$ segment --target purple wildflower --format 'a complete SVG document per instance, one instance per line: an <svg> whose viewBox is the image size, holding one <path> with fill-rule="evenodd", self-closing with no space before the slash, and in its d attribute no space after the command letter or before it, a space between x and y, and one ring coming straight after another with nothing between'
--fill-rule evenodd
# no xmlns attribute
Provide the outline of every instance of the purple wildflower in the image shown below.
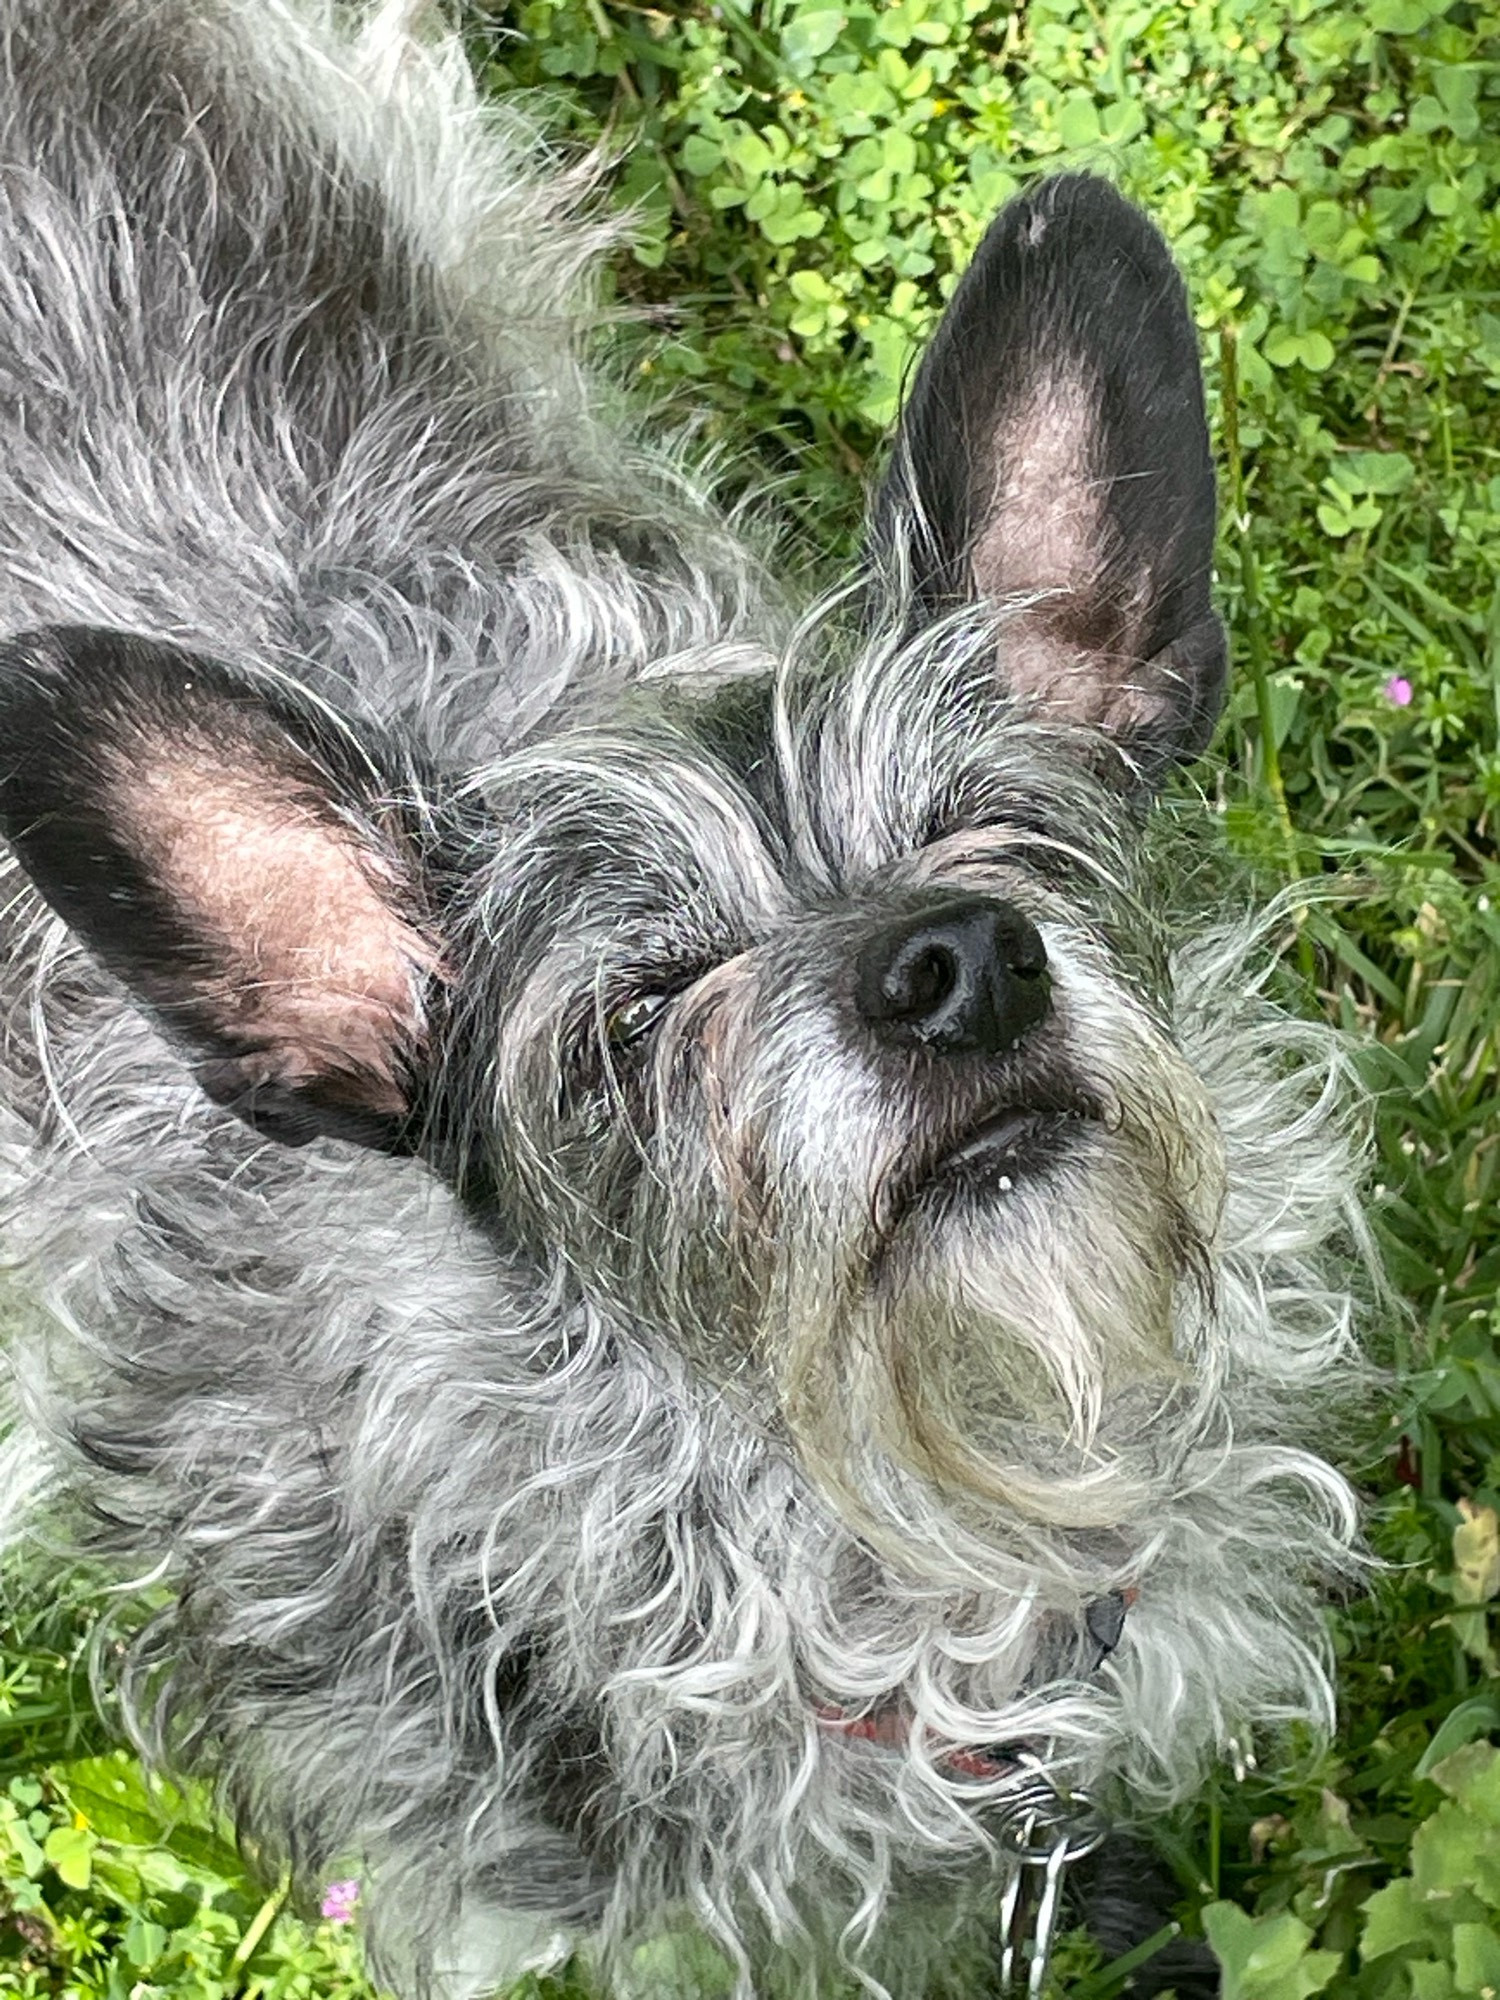
<svg viewBox="0 0 1500 2000"><path fill-rule="evenodd" d="M1387 700L1397 707L1403 708L1409 705L1413 698L1413 689L1409 680L1399 675L1392 675L1385 684L1383 692Z"/></svg>
<svg viewBox="0 0 1500 2000"><path fill-rule="evenodd" d="M352 1920L359 1897L360 1886L357 1880L340 1880L326 1885L320 1908L323 1918L334 1923L346 1923Z"/></svg>

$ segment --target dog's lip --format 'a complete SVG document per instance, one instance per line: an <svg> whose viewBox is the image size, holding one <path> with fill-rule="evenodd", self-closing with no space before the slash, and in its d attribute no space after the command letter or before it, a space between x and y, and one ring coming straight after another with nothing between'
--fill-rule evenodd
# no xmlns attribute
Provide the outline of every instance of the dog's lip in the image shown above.
<svg viewBox="0 0 1500 2000"><path fill-rule="evenodd" d="M1057 1114L1011 1106L983 1120L962 1140L935 1162L932 1179L944 1178L951 1173L964 1174L969 1170L1010 1163L1019 1164L1028 1145Z"/></svg>
<svg viewBox="0 0 1500 2000"><path fill-rule="evenodd" d="M1055 1148L1060 1132L1099 1115L1080 1097L1068 1095L1025 1104L1012 1102L989 1108L914 1161L894 1179L883 1206L881 1238L888 1242L913 1208L930 1196L948 1189L1008 1193L1013 1183L1042 1165L1044 1145Z"/></svg>

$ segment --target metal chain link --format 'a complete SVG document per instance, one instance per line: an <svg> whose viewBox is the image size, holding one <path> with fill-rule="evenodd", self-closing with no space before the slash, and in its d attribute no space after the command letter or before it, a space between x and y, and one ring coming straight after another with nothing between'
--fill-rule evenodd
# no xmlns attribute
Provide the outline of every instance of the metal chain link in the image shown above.
<svg viewBox="0 0 1500 2000"><path fill-rule="evenodd" d="M1026 1962L1026 2000L1041 2000L1051 1961L1064 1875L1068 1866L1098 1849L1108 1830L1092 1801L1082 1792L1064 1793L1048 1774L1043 1759L1028 1751L1017 1758L1027 1778L1007 1800L1007 1842L1013 1850L1014 1864L1002 1896L999 1929L1001 1994L1008 2000L1016 2000L1020 1964Z"/></svg>

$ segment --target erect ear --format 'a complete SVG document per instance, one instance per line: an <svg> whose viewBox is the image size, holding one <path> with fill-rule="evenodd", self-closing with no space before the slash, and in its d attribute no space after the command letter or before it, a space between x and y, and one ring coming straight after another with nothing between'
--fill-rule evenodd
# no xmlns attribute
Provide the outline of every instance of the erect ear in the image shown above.
<svg viewBox="0 0 1500 2000"><path fill-rule="evenodd" d="M443 974L417 820L394 753L382 770L374 745L304 696L268 681L250 681L182 649L105 630L58 628L26 634L0 647L0 829L44 898L183 1048L207 1094L273 1136L296 1143L325 1132L399 1150L410 1144L420 1104L429 996Z"/></svg>
<svg viewBox="0 0 1500 2000"><path fill-rule="evenodd" d="M1049 714L1107 729L1148 773L1204 748L1223 702L1226 643L1209 595L1216 506L1196 342L1182 283L1156 229L1102 180L1068 175L1047 180L1004 209L984 237L917 372L873 519L872 554L923 620L977 596L1002 607L1001 675Z"/></svg>

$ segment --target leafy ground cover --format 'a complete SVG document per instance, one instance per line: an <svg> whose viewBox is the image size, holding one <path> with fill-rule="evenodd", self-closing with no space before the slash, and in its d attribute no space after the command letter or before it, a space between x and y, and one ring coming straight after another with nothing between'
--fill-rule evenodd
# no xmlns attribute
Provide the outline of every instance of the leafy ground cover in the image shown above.
<svg viewBox="0 0 1500 2000"><path fill-rule="evenodd" d="M907 364L997 203L1036 174L1069 165L1109 174L1155 215L1172 240L1196 302L1225 484L1220 590L1236 644L1239 687L1205 784L1232 846L1265 883L1306 883L1310 902L1286 933L1287 988L1362 1036L1377 1093L1375 1217L1405 1307L1375 1333L1392 1389L1354 1451L1386 1571L1367 1598L1335 1609L1344 1717L1337 1744L1266 1775L1222 1782L1160 1837L1182 1883L1181 1921L1214 1943L1230 2000L1494 2000L1500 1984L1500 1627L1500 1413L1497 1054L1500 1006L1500 11L1492 0L1033 0L1014 13L981 1L538 1L473 19L475 50L498 89L539 92L544 116L564 137L621 147L618 198L636 204L640 239L613 271L631 372L722 447L747 486L772 481L793 525L789 557L813 572L847 548ZM102 1996L353 1994L358 1978L340 1896L309 1926L249 1882L202 1800L154 1797L92 1720L79 1662L87 1615L65 1596L0 1628L0 1993ZM1059 1959L1059 1982L1082 2000L1107 2000L1123 1977L1074 1944Z"/></svg>

